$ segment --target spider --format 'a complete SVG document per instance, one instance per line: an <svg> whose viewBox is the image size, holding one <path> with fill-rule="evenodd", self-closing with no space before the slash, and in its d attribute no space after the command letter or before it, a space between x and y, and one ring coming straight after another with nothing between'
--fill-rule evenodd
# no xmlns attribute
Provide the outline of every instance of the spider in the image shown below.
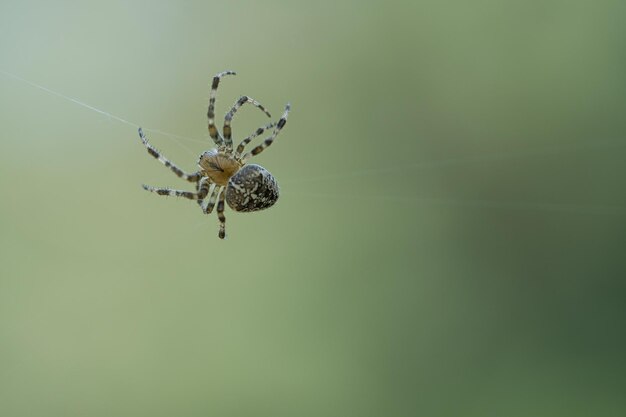
<svg viewBox="0 0 626 417"><path fill-rule="evenodd" d="M190 174L185 172L163 156L149 143L141 127L138 129L139 135L149 154L166 166L179 177L196 184L196 192L169 189L142 185L145 190L165 196L177 196L195 200L205 214L211 214L217 202L216 210L220 225L218 235L220 239L225 239L225 201L233 211L250 212L262 210L273 206L279 197L279 189L276 179L264 168L255 164L246 164L251 157L257 155L271 145L281 129L285 126L290 108L290 104L286 105L285 110L278 122L259 127L254 133L247 137L233 150L231 122L236 112L243 104L250 103L271 118L270 113L257 101L246 95L238 99L224 118L223 137L215 126L215 116L214 112L217 89L221 78L227 75L235 75L235 71L223 71L213 77L207 114L209 135L218 147L201 153L197 163L200 170ZM244 154L244 149L254 138L274 127L272 134L259 145Z"/></svg>

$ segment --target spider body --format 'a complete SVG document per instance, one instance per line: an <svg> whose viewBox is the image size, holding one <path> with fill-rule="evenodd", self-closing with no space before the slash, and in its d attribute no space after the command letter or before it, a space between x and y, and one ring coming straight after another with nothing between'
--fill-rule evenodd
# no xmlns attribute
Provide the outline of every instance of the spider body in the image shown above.
<svg viewBox="0 0 626 417"><path fill-rule="evenodd" d="M262 210L271 207L277 200L279 196L279 190L278 183L269 171L259 165L253 164L246 165L239 157L224 150L213 149L203 153L200 157L198 165L203 176L216 185L225 187L225 200L229 207L235 211L242 212L249 212Z"/></svg>
<svg viewBox="0 0 626 417"><path fill-rule="evenodd" d="M262 210L270 207L275 204L279 196L279 187L274 177L264 168L255 164L251 164L245 166L230 179L225 195L226 201L230 208L235 211L244 212L250 212Z"/></svg>
<svg viewBox="0 0 626 417"><path fill-rule="evenodd" d="M218 235L222 240L225 236L225 222L224 207L226 202L231 209L240 212L250 212L262 210L273 206L279 197L279 189L276 179L264 168L255 164L245 165L248 159L260 153L271 144L285 124L290 108L288 103L283 114L277 123L271 123L259 128L252 134L244 139L235 150L233 150L231 121L238 109L245 103L250 103L271 117L269 113L259 102L247 96L242 96L233 106L224 118L223 137L215 126L214 109L217 87L222 76L236 74L229 70L216 75L213 79L207 115L209 134L218 147L201 153L198 162L198 171L191 174L186 173L159 153L155 148L150 145L141 128L139 128L139 135L149 154L158 160L180 177L188 181L196 184L196 192L159 188L143 185L145 190L162 195L178 196L196 200L204 213L209 215L217 204L216 210L220 224ZM273 133L260 144L247 153L243 153L246 145L255 138L273 127Z"/></svg>
<svg viewBox="0 0 626 417"><path fill-rule="evenodd" d="M212 149L203 153L198 160L198 165L203 175L209 178L214 183L220 186L227 186L230 178L238 172L244 164L240 159L229 153L216 149Z"/></svg>

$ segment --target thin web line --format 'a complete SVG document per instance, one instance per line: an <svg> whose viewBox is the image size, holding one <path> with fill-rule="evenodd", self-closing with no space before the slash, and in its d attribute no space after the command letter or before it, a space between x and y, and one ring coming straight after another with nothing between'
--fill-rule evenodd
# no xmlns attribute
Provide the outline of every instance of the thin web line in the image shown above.
<svg viewBox="0 0 626 417"><path fill-rule="evenodd" d="M430 161L424 161L382 168L368 168L357 170L353 170L342 173L335 173L324 175L305 178L286 180L280 182L284 184L297 184L307 182L320 182L341 179L403 171L409 169L424 169L455 166L480 162L498 161L539 156L545 156L598 148L609 148L626 146L626 140L608 140L604 141L598 141L591 143L579 143L566 146L556 146L548 147L515 153L497 153L486 155L452 158Z"/></svg>
<svg viewBox="0 0 626 417"><path fill-rule="evenodd" d="M138 129L140 125L113 114L97 108L77 99L73 98L34 82L0 69L0 73L10 78L17 80L55 96L75 104L119 122ZM147 128L143 128L144 131L162 135L172 138L182 147L192 154L195 155L191 149L190 149L180 141L182 139L205 144L208 142L179 135L174 134L157 129Z"/></svg>
<svg viewBox="0 0 626 417"><path fill-rule="evenodd" d="M626 207L616 206L580 205L527 202L508 202L485 200L465 200L426 198L415 196L325 194L313 193L289 192L289 194L305 196L331 198L365 199L392 200L398 202L422 203L466 207L504 209L567 212L586 214L626 214ZM519 153L504 153L461 158L453 158L436 161L427 161L393 167L364 169L308 178L282 181L291 184L332 180L413 169L418 169L440 167L495 160L502 160L534 156L540 156L600 147L610 147L626 145L626 141L605 141L600 142L575 144L567 147L551 147ZM102 110L81 101L16 75L0 69L0 73L14 79L114 120L137 129L140 125L113 114ZM180 141L182 139L202 143L207 142L196 139L174 134L157 129L144 128L145 131L170 137L189 152L194 153Z"/></svg>
<svg viewBox="0 0 626 417"><path fill-rule="evenodd" d="M283 184L296 184L308 182L320 182L364 176L397 172L412 169L422 169L461 165L479 162L495 161L556 154L598 148L618 147L626 145L626 141L598 141L591 143L580 143L567 146L556 146L515 153L499 153L487 155L442 159L434 161L425 161L382 168L367 168L297 179L287 179L282 181ZM84 102L61 93L16 75L0 69L0 73L6 76L22 82L53 95L83 107L114 120L138 129L139 125L114 114L101 110ZM162 135L174 139L177 144L187 150L191 155L196 154L179 140L186 140L206 145L207 141L187 137L152 128L144 128L144 131Z"/></svg>
<svg viewBox="0 0 626 417"><path fill-rule="evenodd" d="M522 201L515 202L477 199L457 199L433 198L413 196L376 195L364 194L360 195L350 194L316 193L311 193L293 192L287 191L289 195L317 198L354 199L371 200L387 200L395 202L401 202L434 205L453 206L465 208L478 208L501 209L552 212L566 212L580 214L591 214L604 215L608 214L617 215L626 215L626 207L614 205L584 205L553 203L534 202Z"/></svg>

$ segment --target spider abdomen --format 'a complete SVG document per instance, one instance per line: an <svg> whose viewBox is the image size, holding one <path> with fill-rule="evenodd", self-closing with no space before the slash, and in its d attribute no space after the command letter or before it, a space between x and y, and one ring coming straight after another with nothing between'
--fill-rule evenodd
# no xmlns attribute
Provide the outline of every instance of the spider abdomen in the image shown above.
<svg viewBox="0 0 626 417"><path fill-rule="evenodd" d="M264 168L255 164L249 164L241 168L235 175L230 178L225 193L225 198L227 203L232 210L240 212L250 212L262 210L270 207L275 204L279 196L279 187L274 177Z"/></svg>

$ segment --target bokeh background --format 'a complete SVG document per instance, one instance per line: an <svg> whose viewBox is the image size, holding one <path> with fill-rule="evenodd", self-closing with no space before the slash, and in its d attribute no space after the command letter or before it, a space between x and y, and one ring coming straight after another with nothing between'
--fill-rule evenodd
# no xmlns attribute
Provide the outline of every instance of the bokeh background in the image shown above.
<svg viewBox="0 0 626 417"><path fill-rule="evenodd" d="M623 1L523 0L246 2L226 1L157 1L55 2L2 0L0 8L0 416L611 416L626 415L626 117L626 5ZM198 154L212 146L205 127L210 77L225 68L239 71L220 85L217 110L220 118L242 93L258 98L277 118L288 100L293 105L288 124L272 147L255 159L278 177L283 195L274 208L256 214L227 213L227 240L219 241L217 216L204 216L193 202L145 193L139 184L190 188L146 154L133 125L148 127L151 142L186 170L194 170ZM233 124L237 140L267 121L258 110L244 107ZM36 87L21 78L124 119L128 124Z"/></svg>

